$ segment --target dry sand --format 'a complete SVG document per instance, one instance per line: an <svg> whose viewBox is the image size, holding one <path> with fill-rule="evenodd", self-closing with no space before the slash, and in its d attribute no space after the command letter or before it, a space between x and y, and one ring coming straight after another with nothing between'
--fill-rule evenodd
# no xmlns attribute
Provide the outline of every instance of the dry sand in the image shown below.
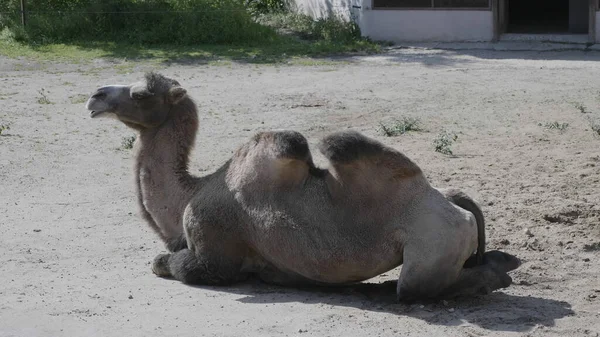
<svg viewBox="0 0 600 337"><path fill-rule="evenodd" d="M88 64L37 63L0 57L0 124L11 124L0 136L0 336L513 336L598 336L600 332L600 263L600 195L600 137L592 131L589 119L600 120L600 53L576 51L546 52L444 51L402 48L384 55L317 61L317 65L187 64L162 64L98 61ZM514 285L488 296L445 303L395 304L393 291L375 296L354 291L335 292L299 290L249 283L224 288L192 287L153 276L148 263L165 248L137 214L133 185L131 150L121 149L122 139L134 133L114 120L90 120L82 102L99 85L133 82L151 68L179 79L200 106L201 126L191 166L193 174L207 174L225 162L235 148L258 130L287 128L301 131L313 145L328 132L354 127L404 152L422 167L434 186L466 188L480 199L486 216L490 249L500 249L521 257L525 263L512 274ZM419 118L424 130L390 138L378 134L377 123L405 116ZM455 157L433 152L433 140L443 128L458 134L459 139L452 147ZM569 123L564 131L544 128L545 123ZM394 280L399 274L396 269L372 281ZM590 113L582 113L575 105L583 104ZM314 151L318 164L324 160Z"/></svg>

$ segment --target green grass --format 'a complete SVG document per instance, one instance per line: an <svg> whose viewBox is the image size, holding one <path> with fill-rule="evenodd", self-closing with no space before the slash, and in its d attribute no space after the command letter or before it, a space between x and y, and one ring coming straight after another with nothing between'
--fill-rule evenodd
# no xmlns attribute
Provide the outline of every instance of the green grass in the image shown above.
<svg viewBox="0 0 600 337"><path fill-rule="evenodd" d="M78 94L70 97L70 100L71 104L82 104L87 102L88 96L84 94Z"/></svg>
<svg viewBox="0 0 600 337"><path fill-rule="evenodd" d="M157 62L180 62L209 61L219 59L252 63L279 63L300 58L309 58L348 54L357 52L376 53L380 51L380 46L374 43L366 41L359 41L348 44L340 44L318 41L313 43L286 39L277 43L249 46L237 45L209 45L187 46L160 45L156 46L132 45L128 43L110 42L86 42L65 44L61 43L39 44L28 44L0 39L0 55L12 58L22 57L40 61L54 61L81 62L101 58L137 60L153 60Z"/></svg>
<svg viewBox="0 0 600 337"><path fill-rule="evenodd" d="M599 136L600 136L600 120L595 120L590 118L589 123L590 121L590 126L593 132Z"/></svg>
<svg viewBox="0 0 600 337"><path fill-rule="evenodd" d="M458 139L458 135L456 133L443 130L433 141L435 151L444 154L449 155L453 155L453 152L451 148L452 144Z"/></svg>
<svg viewBox="0 0 600 337"><path fill-rule="evenodd" d="M8 124L0 124L0 134L1 136L3 132L7 130L10 130L10 125Z"/></svg>
<svg viewBox="0 0 600 337"><path fill-rule="evenodd" d="M379 131L385 136L390 137L398 136L406 133L412 131L421 131L420 120L417 118L408 117L404 117L400 120L398 119L388 123L380 123L379 127Z"/></svg>
<svg viewBox="0 0 600 337"><path fill-rule="evenodd" d="M136 136L134 135L129 137L124 137L122 138L121 147L123 149L128 150L133 148L136 138Z"/></svg>
<svg viewBox="0 0 600 337"><path fill-rule="evenodd" d="M562 132L566 130L568 128L569 124L567 123L560 123L556 121L554 122L548 122L544 124L544 126L546 129L553 130L558 130Z"/></svg>
<svg viewBox="0 0 600 337"><path fill-rule="evenodd" d="M313 20L306 16L293 14L260 15L256 24L262 30L271 31L273 36L267 39L246 40L242 42L212 44L202 43L195 44L175 43L138 43L125 39L121 40L68 39L64 40L24 37L13 30L5 29L0 32L0 55L12 58L25 58L40 61L63 61L73 63L80 63L99 58L137 60L152 60L160 63L177 62L201 62L209 63L216 60L225 60L250 63L276 63L289 62L297 64L320 65L319 62L297 61L302 59L358 53L365 54L381 52L381 45L361 37L357 26L353 23L345 22L339 19ZM124 73L132 70L128 65L118 70Z"/></svg>

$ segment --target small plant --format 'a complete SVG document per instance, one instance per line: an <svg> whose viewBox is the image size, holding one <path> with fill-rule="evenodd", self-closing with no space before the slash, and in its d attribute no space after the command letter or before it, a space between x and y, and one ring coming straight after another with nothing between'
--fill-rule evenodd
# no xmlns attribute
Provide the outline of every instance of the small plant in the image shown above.
<svg viewBox="0 0 600 337"><path fill-rule="evenodd" d="M403 117L401 121L397 119L392 122L388 124L380 123L379 129L383 134L384 136L391 137L398 136L410 131L421 131L420 120L417 118L407 117Z"/></svg>
<svg viewBox="0 0 600 337"><path fill-rule="evenodd" d="M79 94L70 97L71 104L81 104L86 102L88 97L86 97L88 96L83 94Z"/></svg>
<svg viewBox="0 0 600 337"><path fill-rule="evenodd" d="M596 242L596 243L589 244L585 244L583 248L583 250L587 252L596 251L600 251L600 242Z"/></svg>
<svg viewBox="0 0 600 337"><path fill-rule="evenodd" d="M458 139L458 135L453 132L443 131L434 139L433 143L435 148L435 151L444 154L449 155L453 155L453 150L452 152L451 145Z"/></svg>
<svg viewBox="0 0 600 337"><path fill-rule="evenodd" d="M591 117L589 121L590 123L591 129L598 135L600 136L600 121L596 120L592 120Z"/></svg>
<svg viewBox="0 0 600 337"><path fill-rule="evenodd" d="M128 150L128 149L132 149L135 141L136 139L136 135L128 137L123 137L122 139L121 146L122 148Z"/></svg>
<svg viewBox="0 0 600 337"><path fill-rule="evenodd" d="M38 92L40 95L40 97L38 97L37 102L39 104L52 104L52 103L49 99L46 94L47 92L43 87L40 91L39 89Z"/></svg>
<svg viewBox="0 0 600 337"><path fill-rule="evenodd" d="M0 134L1 136L3 132L7 130L10 130L10 126L7 124L0 124Z"/></svg>
<svg viewBox="0 0 600 337"><path fill-rule="evenodd" d="M549 122L544 125L546 129L551 129L549 130L555 129L561 131L561 132L566 130L569 125L568 123L560 123L556 121L554 122Z"/></svg>
<svg viewBox="0 0 600 337"><path fill-rule="evenodd" d="M575 106L580 112L584 114L586 113L590 113L584 105L580 103L576 103Z"/></svg>

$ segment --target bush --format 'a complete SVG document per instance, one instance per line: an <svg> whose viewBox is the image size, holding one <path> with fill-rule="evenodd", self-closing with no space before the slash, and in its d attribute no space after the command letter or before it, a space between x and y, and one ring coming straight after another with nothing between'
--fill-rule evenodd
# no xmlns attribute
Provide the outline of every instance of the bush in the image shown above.
<svg viewBox="0 0 600 337"><path fill-rule="evenodd" d="M357 24L353 22L349 22L337 17L324 18L315 20L309 16L303 14L281 13L280 14L261 16L258 21L277 29L290 32L305 40L319 40L342 44L354 42L361 39L360 29Z"/></svg>
<svg viewBox="0 0 600 337"><path fill-rule="evenodd" d="M143 44L174 44L189 45L202 43L213 44L223 44L263 42L275 39L276 35L272 29L257 24L246 9L242 0L54 0L28 0L28 10L27 25L24 34L18 33L20 27L19 0L9 0L0 5L0 11L11 11L15 14L3 14L0 18L0 28L9 28L15 36L24 36L32 42L45 43L81 41L124 41Z"/></svg>

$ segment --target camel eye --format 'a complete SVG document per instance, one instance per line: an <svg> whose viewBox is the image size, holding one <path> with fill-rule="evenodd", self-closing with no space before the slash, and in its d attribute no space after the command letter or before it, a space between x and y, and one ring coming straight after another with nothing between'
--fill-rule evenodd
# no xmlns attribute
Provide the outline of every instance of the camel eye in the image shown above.
<svg viewBox="0 0 600 337"><path fill-rule="evenodd" d="M152 93L146 91L144 92L135 92L131 94L132 99L137 100L141 100L150 97L154 96L153 95Z"/></svg>

